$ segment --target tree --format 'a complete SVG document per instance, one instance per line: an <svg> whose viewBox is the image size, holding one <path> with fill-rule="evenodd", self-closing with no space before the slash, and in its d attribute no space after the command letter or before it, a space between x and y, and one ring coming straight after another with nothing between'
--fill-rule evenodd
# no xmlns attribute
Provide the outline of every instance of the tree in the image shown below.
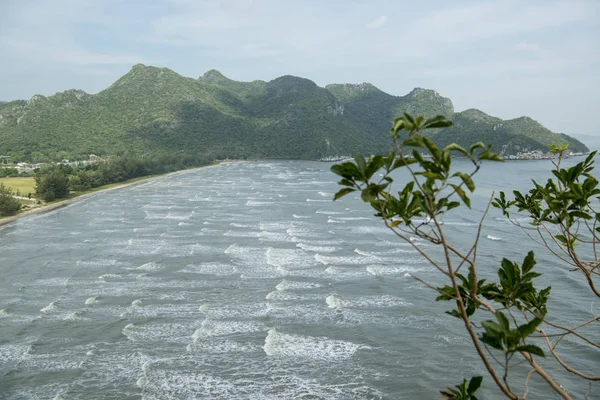
<svg viewBox="0 0 600 400"><path fill-rule="evenodd" d="M0 216L3 217L15 215L21 208L20 202L12 196L12 189L6 186L2 183L0 183Z"/></svg>
<svg viewBox="0 0 600 400"><path fill-rule="evenodd" d="M491 206L501 209L504 215L544 246L562 265L580 272L590 289L591 301L599 296L596 280L600 274L600 261L596 250L600 237L600 214L595 209L600 193L598 182L592 174L594 152L584 161L570 168L561 168L561 160L567 150L566 146L552 148L558 157L553 175L544 186L533 181L534 187L527 193L514 192L514 199L510 200L502 191L496 199L493 193L480 220L472 246L466 251L444 231L442 218L459 206L471 207L470 193L475 190L474 177L484 161L501 162L502 158L481 142L473 144L468 150L453 143L441 149L422 131L452 126L452 122L441 116L426 120L422 115L416 118L406 113L394 121L391 133L394 146L387 155L374 155L367 159L357 154L354 160L332 166L331 170L342 178L338 183L344 187L335 194L334 200L354 191L360 192L362 201L369 203L386 225L399 239L407 242L435 267L448 283L443 286L436 286L418 277L412 277L438 293L437 301L451 301L456 307L446 313L460 319L479 357L496 386L509 399L527 398L529 382L533 374L538 374L557 394L566 399L572 398L544 367L544 358L549 354L566 371L580 377L584 385L600 380L600 376L578 370L561 359L557 348L563 338L569 335L599 352L600 344L580 333L582 328L600 322L599 316L570 327L564 326L547 308L551 287L538 289L535 284L541 274L534 270L536 264L535 255L531 250L519 263L503 257L497 272L498 281L492 283L478 277L478 246L483 222ZM453 399L476 399L475 393L481 382L481 377L473 377L467 387L467 381L441 392L443 397ZM407 169L411 179L397 194L391 192L392 172L401 168ZM452 170L452 154L469 159L473 168L468 172ZM531 219L531 225L523 225L510 215L514 208ZM410 236L416 236L442 249L439 253L412 240ZM525 363L531 367L528 373L514 373L515 366ZM545 331L552 328L552 335Z"/></svg>
<svg viewBox="0 0 600 400"><path fill-rule="evenodd" d="M52 201L58 198L63 198L67 196L69 192L69 173L72 168L59 165L43 168L35 175L35 182L36 196L47 202Z"/></svg>

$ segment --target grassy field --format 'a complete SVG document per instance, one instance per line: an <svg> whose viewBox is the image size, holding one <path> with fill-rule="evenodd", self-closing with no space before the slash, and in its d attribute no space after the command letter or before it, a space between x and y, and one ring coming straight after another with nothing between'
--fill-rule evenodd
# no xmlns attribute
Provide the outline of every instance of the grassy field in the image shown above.
<svg viewBox="0 0 600 400"><path fill-rule="evenodd" d="M33 198L35 191L35 181L33 177L16 177L12 178L0 178L0 183L2 183L7 187L11 187L14 195L18 189L20 192L21 196L27 197L28 193L31 193Z"/></svg>

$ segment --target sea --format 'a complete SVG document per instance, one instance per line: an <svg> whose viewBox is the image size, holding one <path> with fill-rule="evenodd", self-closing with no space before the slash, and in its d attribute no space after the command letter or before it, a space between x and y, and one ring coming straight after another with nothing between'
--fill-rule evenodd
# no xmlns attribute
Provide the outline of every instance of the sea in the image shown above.
<svg viewBox="0 0 600 400"><path fill-rule="evenodd" d="M460 320L445 314L454 304L435 301L436 293L414 277L434 285L446 284L438 271L411 246L390 232L355 192L335 202L331 198L339 188L329 163L301 161L254 161L219 165L147 181L131 187L103 193L49 213L24 217L0 229L0 399L441 399L439 391L474 375L485 376L479 399L503 399L487 375ZM553 286L549 310L554 322L574 326L600 314L600 306L579 275L567 268L492 208L483 223L477 257L480 276L493 280L503 257L520 263L530 249L536 251L539 288ZM532 178L542 182L550 176L550 161L512 161L503 163L486 163L476 177L477 190L472 194L472 210L462 206L442 218L449 241L462 250L469 250L485 207L493 191L529 188ZM565 337L558 348L561 358L590 375L600 371L600 351L573 337ZM574 398L600 398L600 385L589 386L550 359L540 362ZM534 374L528 399L553 399L558 397ZM508 379L512 387L522 392L527 367L515 360ZM414 237L408 238L435 258L440 256L439 248ZM392 188L400 190L409 177L398 172ZM469 170L467 161L454 160L458 170ZM598 339L597 323L586 332Z"/></svg>

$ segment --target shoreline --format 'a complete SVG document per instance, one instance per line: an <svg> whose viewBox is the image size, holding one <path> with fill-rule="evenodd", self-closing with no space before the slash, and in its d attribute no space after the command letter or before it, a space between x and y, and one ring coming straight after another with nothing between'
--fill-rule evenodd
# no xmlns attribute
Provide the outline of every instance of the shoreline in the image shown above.
<svg viewBox="0 0 600 400"><path fill-rule="evenodd" d="M133 182L115 183L114 186L102 189L101 187L94 191L81 194L74 197L38 207L12 216L0 218L0 227L1 227L16 221L21 218L33 215L47 213L93 197L99 194L130 187L153 180L163 179L172 176L195 171L202 169L234 163L243 162L245 161L223 161L213 164L170 172L168 173L143 177Z"/></svg>

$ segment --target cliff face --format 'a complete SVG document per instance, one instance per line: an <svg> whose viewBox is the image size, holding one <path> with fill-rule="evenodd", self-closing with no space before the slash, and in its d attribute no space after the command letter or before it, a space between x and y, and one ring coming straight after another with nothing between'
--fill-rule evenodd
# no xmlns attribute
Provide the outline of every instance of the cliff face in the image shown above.
<svg viewBox="0 0 600 400"><path fill-rule="evenodd" d="M468 145L476 140L491 143L499 150L503 145L507 152L524 148L545 150L550 143L569 143L574 151L588 150L581 143L565 135L552 133L537 122L526 117L504 121L474 109L456 113L451 100L432 90L416 88L404 96L393 96L368 83L328 85L324 88L307 79L291 76L283 76L270 81L237 82L213 69L196 79L184 77L171 70L138 64L108 88L94 95L73 89L47 97L36 95L27 101L21 100L0 104L0 154L11 155L16 159L39 161L61 157L78 158L90 154L206 153L218 157L294 158L312 159L330 155L331 149L340 154L384 152L390 147L389 129L394 118L405 112L430 117L441 114L453 119L456 126L434 133L437 140Z"/></svg>

